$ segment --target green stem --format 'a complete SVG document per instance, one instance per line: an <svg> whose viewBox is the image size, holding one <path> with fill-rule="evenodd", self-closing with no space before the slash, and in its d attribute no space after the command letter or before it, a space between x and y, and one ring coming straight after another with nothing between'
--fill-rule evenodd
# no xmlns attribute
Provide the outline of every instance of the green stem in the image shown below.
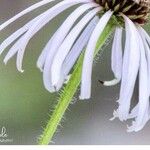
<svg viewBox="0 0 150 150"><path fill-rule="evenodd" d="M70 79L66 86L65 86L60 94L59 100L57 106L56 104L55 110L54 110L52 115L43 133L40 138L38 143L41 145L48 145L51 140L52 140L53 136L55 133L59 124L60 124L61 120L63 116L74 96L80 84L81 80L82 67L84 55L82 54L79 59L74 69ZM105 43L109 36L112 32L114 28L114 22L112 19L105 28L97 43L96 51L95 52L95 57L101 48Z"/></svg>

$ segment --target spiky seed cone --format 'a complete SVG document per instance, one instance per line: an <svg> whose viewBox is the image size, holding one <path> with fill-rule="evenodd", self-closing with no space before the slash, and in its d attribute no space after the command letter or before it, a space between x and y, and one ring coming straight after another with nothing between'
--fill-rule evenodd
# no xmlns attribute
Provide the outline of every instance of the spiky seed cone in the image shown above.
<svg viewBox="0 0 150 150"><path fill-rule="evenodd" d="M138 3L133 0L95 0L95 2L99 4L103 7L104 11L108 11L110 8L113 12L114 10L115 15L119 17L121 13L125 15L129 18L134 22L140 24L145 24L147 21L150 9L150 0L142 0Z"/></svg>

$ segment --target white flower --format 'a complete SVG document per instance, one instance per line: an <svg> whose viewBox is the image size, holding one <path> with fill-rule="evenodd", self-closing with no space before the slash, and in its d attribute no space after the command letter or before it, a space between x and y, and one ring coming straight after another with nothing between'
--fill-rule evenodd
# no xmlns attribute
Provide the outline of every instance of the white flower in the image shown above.
<svg viewBox="0 0 150 150"><path fill-rule="evenodd" d="M118 99L119 107L114 113L114 118L117 117L122 121L132 118L136 118L132 125L127 131L137 131L141 130L150 117L149 99L150 93L150 37L144 30L141 25L145 23L149 9L142 0L129 0L131 1L124 0L121 2L117 0L64 0L59 2L54 6L32 20L19 29L6 39L0 46L0 54L11 44L16 40L15 44L11 47L8 53L4 59L5 63L17 53L17 69L23 73L22 64L23 58L26 47L32 37L56 16L65 10L73 6L79 5L67 18L54 34L49 41L43 50L37 62L37 66L43 73L43 79L45 88L51 92L59 91L68 78L71 71L78 58L86 47L84 58L82 73L80 99L89 99L91 95L91 84L92 68L95 48L98 40L112 16L114 15L121 23L122 27L116 25L116 27L112 49L112 68L115 78L111 81L102 82L104 85L109 86L114 85L121 82L120 98ZM0 31L24 15L34 10L55 0L42 0L18 14L0 26ZM136 106L135 106L130 113L130 107L136 79L139 78L139 100ZM125 47L123 52L122 33L124 25L126 34Z"/></svg>

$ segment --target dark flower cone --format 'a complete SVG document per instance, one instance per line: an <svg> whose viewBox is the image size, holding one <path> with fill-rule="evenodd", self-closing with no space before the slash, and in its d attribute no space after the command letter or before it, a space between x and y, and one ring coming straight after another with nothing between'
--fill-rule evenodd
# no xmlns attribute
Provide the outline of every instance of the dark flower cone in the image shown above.
<svg viewBox="0 0 150 150"><path fill-rule="evenodd" d="M145 24L147 21L150 10L150 0L141 0L140 3L136 3L135 1L131 0L94 0L98 3L104 8L104 11L108 11L110 9L115 12L116 15L119 16L121 15L119 14L123 14L125 15L133 21L133 22L141 24Z"/></svg>

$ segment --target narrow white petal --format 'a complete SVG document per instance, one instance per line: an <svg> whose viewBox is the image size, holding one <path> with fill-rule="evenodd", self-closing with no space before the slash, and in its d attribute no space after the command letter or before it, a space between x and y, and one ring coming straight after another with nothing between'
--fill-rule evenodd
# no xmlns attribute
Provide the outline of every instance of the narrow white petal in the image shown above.
<svg viewBox="0 0 150 150"><path fill-rule="evenodd" d="M78 39L76 43L75 43L73 47L66 58L63 64L63 72L66 76L68 74L75 63L77 59L81 53L83 49L86 45L91 35L91 34L99 20L98 16L97 18L96 16L87 26L81 35Z"/></svg>
<svg viewBox="0 0 150 150"><path fill-rule="evenodd" d="M122 28L118 27L117 27L115 32L112 48L111 64L111 67L115 77L113 80L107 81L102 81L102 84L105 86L113 86L119 83L121 79L122 73L122 62L123 56L122 52L123 54L122 45Z"/></svg>
<svg viewBox="0 0 150 150"><path fill-rule="evenodd" d="M0 32L2 30L10 24L19 18L32 11L40 7L53 1L56 1L54 0L43 0L35 4L24 10L10 19L1 25L0 26Z"/></svg>
<svg viewBox="0 0 150 150"><path fill-rule="evenodd" d="M87 3L89 4L84 4L78 8L72 13L71 14L64 22L58 30L56 31L55 36L52 41L52 39L50 39L50 40L44 49L37 62L37 66L41 69L39 70L43 70L43 67L48 53L50 53L51 56L51 50L54 51L56 51L59 47L72 27L79 17L88 10L94 7L97 7L98 5L94 3ZM48 63L50 67L51 65L51 63L49 62ZM51 58L48 59L51 60L52 63L52 56Z"/></svg>
<svg viewBox="0 0 150 150"><path fill-rule="evenodd" d="M59 14L70 7L75 5L78 4L83 3L90 2L90 0L72 0L74 1L68 0L64 0L66 1L63 1L59 3L50 9L43 13L43 17L36 22L23 37L23 38L20 39L20 45L19 49L21 50L18 51L17 58L17 68L18 70L22 70L22 61L26 47L31 38L44 26L51 20Z"/></svg>
<svg viewBox="0 0 150 150"><path fill-rule="evenodd" d="M56 88L59 90L63 84L64 81L66 77L69 73L77 60L83 50L87 44L92 32L93 31L95 27L98 22L99 18L97 17L95 17L87 26L74 45L66 58L63 64L62 68L61 72L62 70L61 78L58 85L60 86Z"/></svg>
<svg viewBox="0 0 150 150"><path fill-rule="evenodd" d="M4 63L6 64L9 60L11 58L19 51L19 49L18 45L20 45L20 41L18 39L17 41L11 48L7 54L4 59Z"/></svg>
<svg viewBox="0 0 150 150"><path fill-rule="evenodd" d="M61 26L56 32L56 34L52 41L51 39L46 46L43 51L47 52L47 55L45 56L43 56L43 61L41 65L42 67L44 64L43 77L44 85L47 90L51 92L52 92L52 89L54 89L52 85L51 76L51 68L54 57L60 46L71 29L79 17L89 9L98 6L92 3L90 4L92 5L87 4L83 5L78 8L72 13L71 14L65 21Z"/></svg>
<svg viewBox="0 0 150 150"><path fill-rule="evenodd" d="M53 62L51 71L52 73L52 84L57 87L59 85L57 85L61 76L61 73L62 65L71 48L79 35L84 28L87 24L101 9L99 6L98 8L96 8L92 10L86 15L82 18L80 22L75 26L66 38L58 50L58 51L55 57L54 62Z"/></svg>
<svg viewBox="0 0 150 150"><path fill-rule="evenodd" d="M23 28L18 30L11 35L6 39L4 40L0 46L0 54L2 54L5 49L11 44L25 33L28 29L29 28L24 28L23 26ZM10 59L9 57L8 59Z"/></svg>
<svg viewBox="0 0 150 150"><path fill-rule="evenodd" d="M19 29L11 35L1 43L0 48L0 54L11 44L22 35L27 31L28 31L28 30L37 20L41 18L41 15L37 16L37 17L33 19L25 25ZM12 55L11 57L13 57ZM10 59L9 57L8 59Z"/></svg>
<svg viewBox="0 0 150 150"><path fill-rule="evenodd" d="M133 0L137 3L140 3L141 0Z"/></svg>
<svg viewBox="0 0 150 150"><path fill-rule="evenodd" d="M119 80L121 79L122 71L122 50L123 52L122 47L122 28L117 27L115 32L113 45L112 48L112 56L111 60L112 60L111 64L112 70L114 74L115 77Z"/></svg>
<svg viewBox="0 0 150 150"><path fill-rule="evenodd" d="M134 131L138 131L142 129L147 121L148 121L149 117L149 110L148 112L149 106L149 100L148 83L148 74L146 58L144 52L145 54L145 52L144 48L141 48L141 60L139 76L139 97L138 108L137 117L135 121L133 122L132 126L128 128L129 133L130 132Z"/></svg>
<svg viewBox="0 0 150 150"><path fill-rule="evenodd" d="M149 53L149 49L145 38L140 29L142 28L140 26L139 31L140 35L139 36L140 38L139 38L141 57L140 67L139 76L139 101L137 105L137 108L139 109L133 109L135 110L139 110L136 113L137 117L133 123L131 127L128 128L129 133L130 132L133 131L137 131L141 130L149 119L150 115L149 113L150 109L149 102L149 70L148 65L149 67L149 61L148 61L150 58L147 59L148 56L150 56ZM141 34L141 37L140 36Z"/></svg>
<svg viewBox="0 0 150 150"><path fill-rule="evenodd" d="M147 57L147 61L148 61L148 72L149 72L149 93L150 93L150 41L148 40L148 35L145 30L142 27L139 28L144 44L146 50L146 57ZM150 39L150 36L149 39ZM146 33L146 34L145 34ZM147 34L147 35L146 34Z"/></svg>
<svg viewBox="0 0 150 150"><path fill-rule="evenodd" d="M98 39L103 31L109 20L113 13L114 12L109 11L105 13L101 18L99 22L95 28L92 34L87 47L86 52L85 50L85 55L84 59L82 72L81 87L81 93L80 98L82 99L86 99L90 98L91 94L91 83L92 69L94 54L94 53Z"/></svg>
<svg viewBox="0 0 150 150"><path fill-rule="evenodd" d="M140 49L138 33L136 28L132 21L130 20L125 16L124 15L126 26L126 35L127 33L126 40L126 46L124 54L123 63L123 67L122 78L120 94L119 102L118 115L120 120L126 120L129 114L131 100L135 84L136 79L138 74L139 65L140 57L140 53L139 49Z"/></svg>
<svg viewBox="0 0 150 150"><path fill-rule="evenodd" d="M50 52L54 50L51 48L52 43L54 40L56 36L58 31L57 29L57 33L56 31L54 34L48 42L45 47L42 51L42 52L39 57L37 63L37 67L41 70L39 71L43 72L43 68L46 60L47 59L49 54L52 56L53 56L52 52Z"/></svg>

